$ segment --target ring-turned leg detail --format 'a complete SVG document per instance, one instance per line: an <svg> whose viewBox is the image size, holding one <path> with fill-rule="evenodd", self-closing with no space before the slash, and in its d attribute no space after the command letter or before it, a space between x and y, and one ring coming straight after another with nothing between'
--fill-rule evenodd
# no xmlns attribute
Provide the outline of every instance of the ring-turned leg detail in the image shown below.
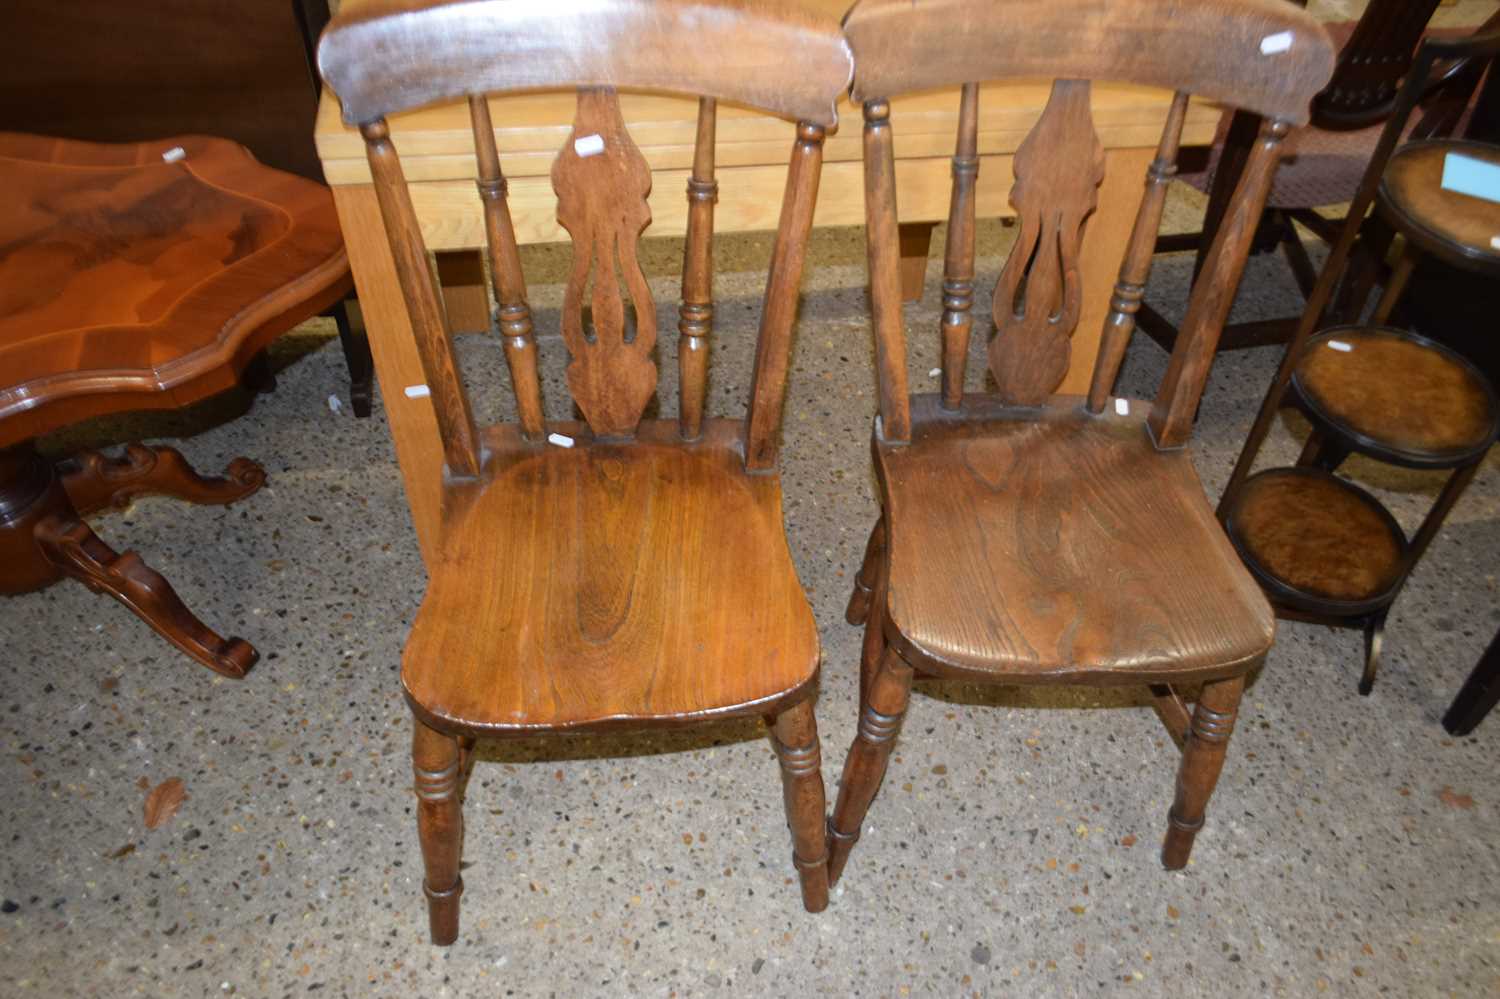
<svg viewBox="0 0 1500 999"><path fill-rule="evenodd" d="M855 626L865 624L871 607L880 561L884 553L884 521L882 517L874 526L868 540L861 566L856 575L853 590L846 608L846 622Z"/></svg>
<svg viewBox="0 0 1500 999"><path fill-rule="evenodd" d="M458 791L461 773L459 741L455 738L437 731L415 718L412 750L415 794L418 800L417 821L425 872L423 887L428 904L431 942L438 945L452 944L458 936L460 899L463 889L460 868L462 848L462 814Z"/></svg>
<svg viewBox="0 0 1500 999"><path fill-rule="evenodd" d="M909 699L913 670L893 648L887 648L870 685L866 702L862 707L857 735L845 763L836 807L829 826L830 843L829 884L836 884L859 836L865 816L885 774L890 754L902 723Z"/></svg>
<svg viewBox="0 0 1500 999"><path fill-rule="evenodd" d="M1245 675L1205 683L1192 717L1192 722L1178 773L1175 799L1168 816L1168 828L1162 851L1162 862L1167 869L1180 869L1187 864L1196 835L1203 825L1206 806L1220 775L1245 682Z"/></svg>
<svg viewBox="0 0 1500 999"><path fill-rule="evenodd" d="M827 845L825 831L826 798L821 769L821 756L815 721L810 700L805 700L772 719L771 737L781 766L786 812L794 847L794 862L800 877L804 906L808 912L820 912L827 906L829 889Z"/></svg>

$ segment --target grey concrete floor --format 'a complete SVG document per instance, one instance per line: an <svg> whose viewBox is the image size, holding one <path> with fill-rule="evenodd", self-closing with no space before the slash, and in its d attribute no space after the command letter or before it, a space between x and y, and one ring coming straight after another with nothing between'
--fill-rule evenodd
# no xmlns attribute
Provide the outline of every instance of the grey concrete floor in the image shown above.
<svg viewBox="0 0 1500 999"><path fill-rule="evenodd" d="M0 995L119 996L1066 995L1093 992L1193 995L1474 995L1500 991L1500 859L1494 774L1500 719L1464 739L1447 738L1437 719L1499 621L1500 468L1490 459L1394 609L1381 678L1372 697L1358 698L1359 634L1288 623L1251 689L1191 867L1169 874L1157 862L1177 757L1142 691L1052 691L921 683L865 835L827 912L804 914L794 885L776 765L759 721L669 735L586 737L486 745L469 786L462 938L448 950L427 944L398 657L425 582L383 415L361 421L327 403L348 393L342 359L325 320L278 342L279 390L252 402L226 397L182 414L98 421L46 442L52 451L137 438L170 441L206 470L252 455L271 473L264 490L227 510L152 499L94 522L106 541L139 550L211 625L253 641L264 657L246 680L227 681L182 658L121 607L71 584L0 602L0 843ZM855 727L857 635L841 614L875 506L866 445L874 401L860 231L816 233L785 412L785 514L795 560L821 629L824 669L817 709L831 794ZM711 398L721 414L742 409L768 239L724 238ZM1218 495L1279 355L1271 349L1222 356L1204 401L1195 457L1210 495ZM1409 531L1435 496L1439 479L1353 460L1347 470L1386 500ZM499 344L477 336L460 341L466 373L483 419L511 412ZM1239 318L1295 310L1285 267L1272 258L1254 260ZM936 262L923 301L907 310L915 388L936 364ZM662 312L663 360L672 357L677 245L662 240L644 254ZM562 254L528 250L541 326L555 330ZM177 776L189 795L176 817L153 831L143 827L144 788ZM1165 356L1142 336L1131 348L1120 393L1149 395ZM1188 263L1162 258L1149 297L1180 313ZM991 287L1011 233L994 223L981 232L981 285ZM1304 429L1289 419L1278 426L1262 464L1292 460ZM548 406L562 416L561 341L546 337ZM660 408L675 411L676 379L665 363ZM983 367L977 336L970 385Z"/></svg>

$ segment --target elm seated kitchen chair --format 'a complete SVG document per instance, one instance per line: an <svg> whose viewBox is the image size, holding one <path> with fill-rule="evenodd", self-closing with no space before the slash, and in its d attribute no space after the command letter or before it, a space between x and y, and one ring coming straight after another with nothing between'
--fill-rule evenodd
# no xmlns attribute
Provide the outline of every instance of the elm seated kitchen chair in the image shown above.
<svg viewBox="0 0 1500 999"><path fill-rule="evenodd" d="M395 7L336 19L323 38L318 59L348 121L360 127L438 424L445 461L441 552L404 652L402 682L415 718L413 757L432 940L443 945L457 938L462 826L458 786L475 738L685 725L735 716L764 716L771 724L806 909L827 905L824 795L812 700L819 663L818 635L784 537L777 466L779 430L797 295L819 180L824 136L851 75L851 62L837 24L787 7L664 0L560 1L546 6L473 0ZM500 329L520 422L480 428L473 421L386 114L468 95ZM788 178L764 298L745 418L704 418L707 352L713 317L711 254L715 117L720 98L793 120ZM486 93L539 87L577 87L577 118L551 169L559 220L572 237L574 257L560 318L570 393L584 421L545 421L539 392L537 349ZM677 345L683 388L676 420L641 418L656 389L656 313L635 249L649 221L650 171L622 120L615 86L699 95ZM615 275L617 265L635 310L631 326Z"/></svg>
<svg viewBox="0 0 1500 999"><path fill-rule="evenodd" d="M915 7L904 0L863 0L844 19L855 61L854 98L863 102L868 249L880 407L872 444L882 507L848 610L850 623L865 623L860 717L830 827L830 880L837 882L886 768L916 673L971 682L1149 686L1169 731L1185 745L1162 858L1168 868L1184 867L1221 767L1245 680L1270 648L1275 630L1271 609L1217 524L1186 450L1195 411L1287 130L1307 119L1309 100L1328 79L1335 61L1331 41L1311 16L1280 0L1179 4L1174 0L936 1ZM1192 294L1181 336L1154 401L1110 398L1145 284L1190 93L1264 114L1268 119ZM941 393L908 395L898 277L896 192L888 98L904 92L962 83L944 279ZM1056 396L1080 309L1079 234L1096 202L1104 162L1090 116L1090 78L1176 89L1112 300L1088 397ZM1011 202L1019 215L1018 237L993 292L996 334L987 347L995 392L965 392L965 365L972 322L979 80L1054 78L1049 106L1015 155ZM1191 716L1183 696L1202 686Z"/></svg>

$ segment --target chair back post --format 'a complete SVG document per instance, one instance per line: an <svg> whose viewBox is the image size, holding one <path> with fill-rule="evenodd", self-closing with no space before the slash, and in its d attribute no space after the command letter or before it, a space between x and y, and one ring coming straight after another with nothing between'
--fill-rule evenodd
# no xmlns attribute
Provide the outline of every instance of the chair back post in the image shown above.
<svg viewBox="0 0 1500 999"><path fill-rule="evenodd" d="M745 424L745 467L749 472L774 470L779 452L779 434L783 412L793 324L820 179L826 130L823 125L801 120L797 128L763 302L748 412Z"/></svg>
<svg viewBox="0 0 1500 999"><path fill-rule="evenodd" d="M1169 109L1156 154L1148 169L1144 192L1106 318L1086 404L1089 412L1101 413L1114 385L1135 327L1135 316L1139 309L1150 272L1168 188L1177 169L1176 162L1189 101L1188 93L1178 90Z"/></svg>
<svg viewBox="0 0 1500 999"><path fill-rule="evenodd" d="M360 125L379 206L402 294L412 324L425 381L425 390L431 397L442 442L446 474L455 478L476 478L482 465L480 443L451 344L445 316L402 168L384 117Z"/></svg>
<svg viewBox="0 0 1500 999"><path fill-rule="evenodd" d="M1304 311L1256 417L1220 499L1217 509L1221 518L1230 507L1231 500L1250 473L1256 457L1274 421L1291 378L1310 338L1321 326L1325 312L1344 270L1370 207L1374 203L1387 162L1400 142L1406 125L1427 90L1428 81L1440 60L1493 58L1500 53L1500 32L1459 41L1428 41L1423 44L1404 83L1352 201L1344 225L1319 274Z"/></svg>
<svg viewBox="0 0 1500 999"><path fill-rule="evenodd" d="M942 333L942 409L955 412L961 405L972 322L976 219L975 190L979 168L978 147L978 112L979 84L971 82L962 85L957 136L952 165L952 185L944 261Z"/></svg>
<svg viewBox="0 0 1500 999"><path fill-rule="evenodd" d="M910 440L910 421L899 271L899 243L894 154L889 101L879 97L863 101L863 159L864 167L867 259L876 363L881 438L891 443Z"/></svg>
<svg viewBox="0 0 1500 999"><path fill-rule="evenodd" d="M688 212L678 324L680 337L678 350L680 382L679 431L684 440L697 440L701 435L701 425L706 398L709 339L712 332L714 310L712 285L714 208L718 195L718 184L715 178L716 100L704 96L699 103L692 172L687 183Z"/></svg>
<svg viewBox="0 0 1500 999"><path fill-rule="evenodd" d="M524 438L539 441L545 434L538 368L538 355L517 242L507 200L508 186L502 173L487 98L483 95L470 95L469 102L477 165L476 185L484 208L486 239L490 260L492 290L497 305L496 324L503 345Z"/></svg>
<svg viewBox="0 0 1500 999"><path fill-rule="evenodd" d="M1199 401L1248 256L1248 252L1267 199L1284 140L1292 125L1283 119L1266 120L1239 181L1227 213L1192 289L1184 321L1146 424L1158 449L1171 449L1184 446L1191 435Z"/></svg>

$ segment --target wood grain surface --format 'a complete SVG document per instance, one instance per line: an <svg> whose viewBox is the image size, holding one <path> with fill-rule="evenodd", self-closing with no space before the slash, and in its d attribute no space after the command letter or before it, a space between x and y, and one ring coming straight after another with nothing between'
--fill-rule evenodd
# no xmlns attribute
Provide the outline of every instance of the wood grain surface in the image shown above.
<svg viewBox="0 0 1500 999"><path fill-rule="evenodd" d="M1225 519L1226 528L1247 560L1262 572L1298 592L1321 600L1354 603L1381 603L1401 580L1405 540L1388 513L1368 493L1330 474L1311 469L1271 469L1248 478L1237 493Z"/></svg>
<svg viewBox="0 0 1500 999"><path fill-rule="evenodd" d="M844 28L856 61L853 95L861 100L974 81L1029 78L1114 80L1190 92L1233 106L1300 123L1308 121L1310 101L1331 76L1336 54L1325 30L1310 14L1280 0L1202 0L1187 5L1176 0L1007 0L935 0L914 5L910 0L861 0L844 17Z"/></svg>
<svg viewBox="0 0 1500 999"><path fill-rule="evenodd" d="M512 424L488 429L485 443L493 455L484 485L453 487L449 493L441 560L431 568L431 583L405 649L403 681L414 709L447 729L477 734L651 723L677 724L732 714L767 714L801 698L817 675L818 645L815 625L794 571L782 529L778 479L744 472L738 421L706 420L700 443L683 446L675 420L641 422L635 442L615 445L591 440L583 424L554 424L551 429L578 439L575 448L526 445Z"/></svg>
<svg viewBox="0 0 1500 999"><path fill-rule="evenodd" d="M192 136L132 144L101 144L0 132L0 184L7 193L0 220L0 447L89 416L121 410L178 407L235 385L243 365L275 336L343 297L349 286L349 272L333 203L325 187L260 165L242 147L224 140ZM181 158L166 162L162 154L180 148Z"/></svg>
<svg viewBox="0 0 1500 999"><path fill-rule="evenodd" d="M1369 442L1408 461L1428 465L1451 464L1470 459L1494 443L1500 418L1493 392L1476 369L1451 352L1427 341L1390 328L1342 328L1328 330L1310 341L1292 377L1293 391L1321 417L1361 443Z"/></svg>
<svg viewBox="0 0 1500 999"><path fill-rule="evenodd" d="M719 98L825 126L837 124L833 98L847 87L852 65L836 19L783 0L603 0L587 4L518 3L511 0L375 0L334 19L320 45L318 62L324 78L340 96L345 120L356 125L396 112L476 93L564 86L628 86ZM525 58L516 58L516 38L526 38ZM776 66L795 67L795 72L767 71Z"/></svg>
<svg viewBox="0 0 1500 999"><path fill-rule="evenodd" d="M1500 167L1500 146L1483 143L1448 140L1410 143L1396 150L1388 162L1380 184L1377 203L1380 209L1398 219L1402 230L1411 232L1421 247L1452 261L1500 274L1500 248L1493 241L1500 236L1500 202L1450 191L1441 186L1445 159L1451 152Z"/></svg>
<svg viewBox="0 0 1500 999"><path fill-rule="evenodd" d="M1132 401L1129 414L1088 415L1075 397L1059 397L1043 409L1010 410L989 397L968 395L958 413L944 412L936 396L913 396L913 434L910 446L875 445L889 541L888 636L911 652L922 668L950 675L1018 682L1139 683L1201 679L1238 673L1269 648L1275 630L1271 610L1220 529L1187 454L1156 452L1143 426L1146 403Z"/></svg>

